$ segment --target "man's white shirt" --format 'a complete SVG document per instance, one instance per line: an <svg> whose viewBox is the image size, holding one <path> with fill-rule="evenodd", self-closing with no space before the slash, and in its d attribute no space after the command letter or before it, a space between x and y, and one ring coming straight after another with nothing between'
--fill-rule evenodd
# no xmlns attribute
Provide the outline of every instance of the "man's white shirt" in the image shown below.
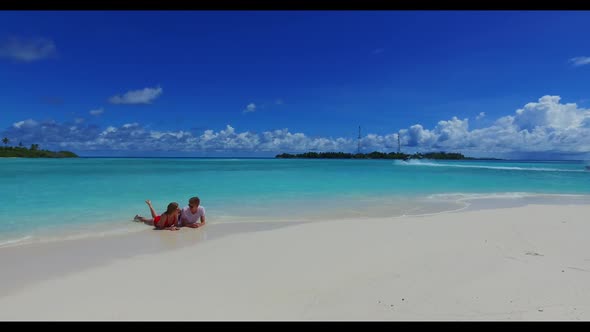
<svg viewBox="0 0 590 332"><path fill-rule="evenodd" d="M200 220L201 216L205 216L205 210L203 206L199 206L194 214L191 211L189 206L187 206L182 209L179 225L186 224L193 224L201 221Z"/></svg>

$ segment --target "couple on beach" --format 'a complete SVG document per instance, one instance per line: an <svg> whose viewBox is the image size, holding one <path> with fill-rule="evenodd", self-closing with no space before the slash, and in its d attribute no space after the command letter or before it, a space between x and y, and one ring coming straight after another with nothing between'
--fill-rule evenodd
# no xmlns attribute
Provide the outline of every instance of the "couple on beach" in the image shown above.
<svg viewBox="0 0 590 332"><path fill-rule="evenodd" d="M134 221L140 221L149 225L153 225L156 229L177 230L181 227L199 228L205 224L205 210L200 204L200 199L197 197L193 197L189 199L188 205L182 209L179 208L179 204L175 202L169 203L166 211L159 216L155 211L150 200L146 200L146 203L149 207L152 218L147 218L137 215L134 217Z"/></svg>

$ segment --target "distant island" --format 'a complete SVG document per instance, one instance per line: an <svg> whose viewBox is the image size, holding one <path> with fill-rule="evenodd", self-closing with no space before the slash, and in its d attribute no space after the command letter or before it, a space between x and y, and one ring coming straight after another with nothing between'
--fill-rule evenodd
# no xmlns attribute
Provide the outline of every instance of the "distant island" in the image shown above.
<svg viewBox="0 0 590 332"><path fill-rule="evenodd" d="M8 146L0 147L0 158L5 157L37 158L76 158L79 156L74 153L69 151L57 151L57 152L46 150L40 149L38 144L32 144L30 148L26 148L21 145L17 147ZM7 139L2 140L6 146L8 142Z"/></svg>
<svg viewBox="0 0 590 332"><path fill-rule="evenodd" d="M305 159L396 159L400 160L419 159L430 159L453 160L500 160L502 159L490 158L478 158L466 157L459 153L434 152L409 154L392 152L386 153L375 151L367 154L361 153L356 153L356 154L340 152L308 152L300 154L291 154L285 153L274 156L275 158L292 159L298 158Z"/></svg>

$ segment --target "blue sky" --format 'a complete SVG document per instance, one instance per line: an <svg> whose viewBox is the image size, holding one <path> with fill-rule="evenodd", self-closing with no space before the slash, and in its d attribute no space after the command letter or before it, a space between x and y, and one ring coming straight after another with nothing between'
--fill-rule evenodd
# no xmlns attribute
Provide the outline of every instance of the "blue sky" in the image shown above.
<svg viewBox="0 0 590 332"><path fill-rule="evenodd" d="M358 126L362 126L362 151L396 151L398 133L406 151L453 151L475 156L559 158L584 158L590 150L590 73L589 12L557 11L173 11L0 12L0 135L27 145L35 143L49 149L66 149L88 156L271 156L281 152L328 151L355 151Z"/></svg>

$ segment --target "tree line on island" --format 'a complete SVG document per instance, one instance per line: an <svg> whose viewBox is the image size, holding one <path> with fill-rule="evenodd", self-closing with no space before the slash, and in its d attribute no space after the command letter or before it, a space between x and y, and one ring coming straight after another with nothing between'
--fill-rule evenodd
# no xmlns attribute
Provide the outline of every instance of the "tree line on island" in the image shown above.
<svg viewBox="0 0 590 332"><path fill-rule="evenodd" d="M6 136L1 140L4 146L0 147L0 157L13 157L36 158L74 158L78 157L75 153L68 151L53 151L45 150L41 149L38 144L31 144L29 148L23 146L22 142L19 142L18 146L8 146L10 141Z"/></svg>
<svg viewBox="0 0 590 332"><path fill-rule="evenodd" d="M386 153L374 151L369 153L357 153L331 152L309 152L298 154L283 153L275 156L275 158L292 159L300 158L303 159L396 159L400 160L419 159L431 159L454 160L470 160L483 159L490 160L496 158L478 158L466 157L460 153L434 152L409 154L398 152L394 152Z"/></svg>
<svg viewBox="0 0 590 332"><path fill-rule="evenodd" d="M407 154L400 152L393 152L387 153L374 151L369 153L322 152L309 152L298 154L294 154L284 153L276 155L275 158L286 159L395 159L399 160L420 159L460 160L501 160L496 158L478 158L466 157L460 153L435 152ZM6 136L2 140L4 146L0 146L0 157L17 157L40 158L76 158L79 156L74 153L69 151L51 151L41 149L38 144L31 144L29 148L24 147L21 141L17 146L8 146L10 141Z"/></svg>

